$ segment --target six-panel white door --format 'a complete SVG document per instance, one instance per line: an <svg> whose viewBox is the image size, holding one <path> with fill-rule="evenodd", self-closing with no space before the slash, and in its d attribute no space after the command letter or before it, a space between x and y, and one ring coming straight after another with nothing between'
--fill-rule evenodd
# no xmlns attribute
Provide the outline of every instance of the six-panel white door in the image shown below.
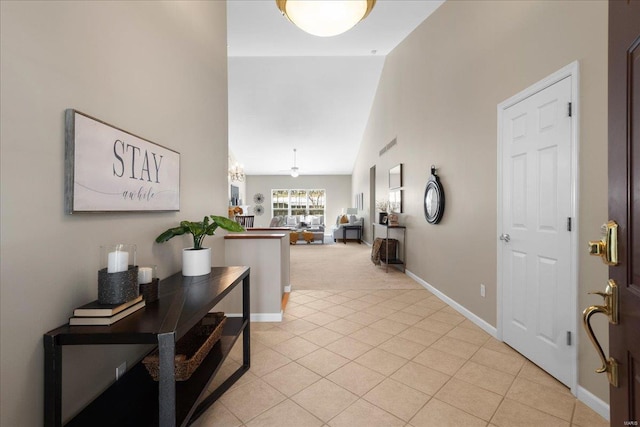
<svg viewBox="0 0 640 427"><path fill-rule="evenodd" d="M566 334L572 330L574 312L571 307L571 238L567 222L571 214L571 152L572 129L569 108L572 86L571 77L567 77L558 82L505 109L502 124L502 188L503 202L501 240L502 252L502 332L504 341L565 384L570 385L575 359Z"/></svg>

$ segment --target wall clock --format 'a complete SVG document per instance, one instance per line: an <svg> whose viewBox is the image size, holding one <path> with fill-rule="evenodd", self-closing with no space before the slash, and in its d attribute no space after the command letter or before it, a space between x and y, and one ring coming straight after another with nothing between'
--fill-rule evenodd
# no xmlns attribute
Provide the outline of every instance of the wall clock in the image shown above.
<svg viewBox="0 0 640 427"><path fill-rule="evenodd" d="M262 205L256 205L254 208L254 214L260 216L264 213L264 210Z"/></svg>
<svg viewBox="0 0 640 427"><path fill-rule="evenodd" d="M264 197L262 193L256 193L253 198L254 202L254 203L258 204L262 204L264 201Z"/></svg>
<svg viewBox="0 0 640 427"><path fill-rule="evenodd" d="M424 196L424 211L427 222L434 224L439 223L443 215L445 203L445 198L444 191L440 182L439 178L436 174L436 168L432 164L431 169L431 175L427 183Z"/></svg>

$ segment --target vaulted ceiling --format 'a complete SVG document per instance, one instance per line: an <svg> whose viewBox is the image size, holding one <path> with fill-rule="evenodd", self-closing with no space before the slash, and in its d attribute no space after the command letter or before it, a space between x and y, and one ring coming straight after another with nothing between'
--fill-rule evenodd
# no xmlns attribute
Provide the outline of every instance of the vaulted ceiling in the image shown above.
<svg viewBox="0 0 640 427"><path fill-rule="evenodd" d="M287 175L294 162L293 148L297 149L296 163L303 175L351 174L384 64L385 57L441 4L444 0L377 0L375 7L366 19L344 34L328 38L312 36L299 29L281 15L274 0L227 0L229 108L229 149L248 175Z"/></svg>

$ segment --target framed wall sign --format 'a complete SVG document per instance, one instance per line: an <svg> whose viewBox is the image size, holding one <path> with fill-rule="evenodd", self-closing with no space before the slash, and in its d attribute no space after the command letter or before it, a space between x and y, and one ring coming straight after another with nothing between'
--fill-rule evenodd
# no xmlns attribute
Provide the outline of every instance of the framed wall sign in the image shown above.
<svg viewBox="0 0 640 427"><path fill-rule="evenodd" d="M73 109L67 109L65 113L65 209L67 213L98 212L173 211L180 211L180 154L174 151L115 127Z"/></svg>

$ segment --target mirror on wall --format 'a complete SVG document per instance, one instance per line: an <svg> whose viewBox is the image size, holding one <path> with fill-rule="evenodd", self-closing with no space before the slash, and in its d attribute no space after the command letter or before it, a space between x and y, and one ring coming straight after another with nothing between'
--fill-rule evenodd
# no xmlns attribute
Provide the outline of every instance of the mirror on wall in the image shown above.
<svg viewBox="0 0 640 427"><path fill-rule="evenodd" d="M398 164L389 170L389 189L394 189L402 187L402 164Z"/></svg>
<svg viewBox="0 0 640 427"><path fill-rule="evenodd" d="M402 190L398 189L397 190L393 190L389 192L389 211L395 213L403 213L402 194Z"/></svg>

